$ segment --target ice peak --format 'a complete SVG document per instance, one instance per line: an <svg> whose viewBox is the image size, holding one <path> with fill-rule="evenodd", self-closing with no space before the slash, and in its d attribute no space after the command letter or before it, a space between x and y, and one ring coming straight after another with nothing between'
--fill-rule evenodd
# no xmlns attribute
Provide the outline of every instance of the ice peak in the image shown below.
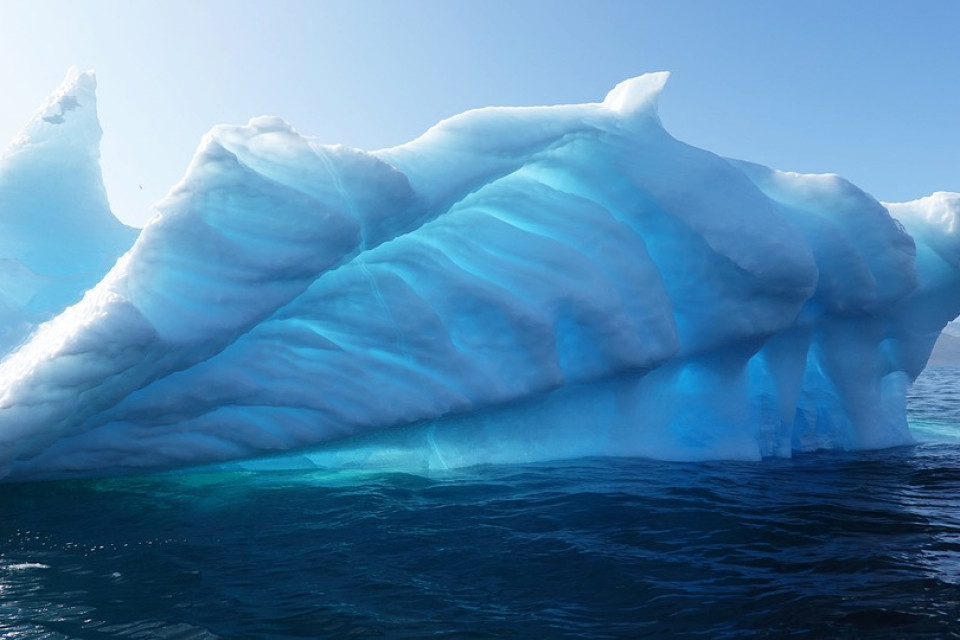
<svg viewBox="0 0 960 640"><path fill-rule="evenodd" d="M56 90L48 96L0 159L0 254L16 259L25 267L55 283L64 279L82 281L84 287L90 286L131 243L133 232L118 221L110 211L99 164L101 131L97 116L94 73L72 68Z"/></svg>
<svg viewBox="0 0 960 640"><path fill-rule="evenodd" d="M660 94L669 78L670 72L660 71L641 75L621 82L608 93L603 102L605 107L623 116L642 115L657 117L657 107Z"/></svg>
<svg viewBox="0 0 960 640"><path fill-rule="evenodd" d="M54 92L44 101L18 136L13 140L5 151L4 156L8 156L30 146L42 144L52 140L90 152L95 158L99 158L99 144L102 133L97 116L96 91L96 76L92 70L81 71L76 67L72 67L68 72L65 78Z"/></svg>

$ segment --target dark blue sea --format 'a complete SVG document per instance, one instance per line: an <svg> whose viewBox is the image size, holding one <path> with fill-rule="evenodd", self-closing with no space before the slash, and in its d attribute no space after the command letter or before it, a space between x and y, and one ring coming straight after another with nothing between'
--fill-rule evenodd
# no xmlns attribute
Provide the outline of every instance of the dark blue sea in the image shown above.
<svg viewBox="0 0 960 640"><path fill-rule="evenodd" d="M910 418L922 442L915 447L856 454L814 454L757 463L666 463L635 459L592 459L518 466L491 466L433 474L330 472L236 472L0 485L0 639L427 638L960 638L960 368L928 370L911 391Z"/></svg>

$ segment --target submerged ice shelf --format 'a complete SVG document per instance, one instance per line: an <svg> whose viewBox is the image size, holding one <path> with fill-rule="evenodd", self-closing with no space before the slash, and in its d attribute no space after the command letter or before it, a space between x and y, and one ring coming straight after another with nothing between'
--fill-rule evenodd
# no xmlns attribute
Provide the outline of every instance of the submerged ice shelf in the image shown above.
<svg viewBox="0 0 960 640"><path fill-rule="evenodd" d="M884 205L836 175L801 175L722 158L673 139L658 121L657 101L668 74L649 74L620 83L601 103L548 107L479 109L443 121L411 143L374 153L317 143L276 118L256 118L246 126L218 126L205 136L182 181L172 189L137 239L109 215L97 164L99 137L91 75L73 73L0 161L0 338L0 453L0 478L120 473L227 461L288 452L277 465L405 463L430 467L599 455L633 455L683 460L780 456L820 448L875 448L910 443L904 408L906 388L922 369L941 328L960 312L960 195L941 193L911 203ZM35 233L38 224L64 232L50 236Z"/></svg>

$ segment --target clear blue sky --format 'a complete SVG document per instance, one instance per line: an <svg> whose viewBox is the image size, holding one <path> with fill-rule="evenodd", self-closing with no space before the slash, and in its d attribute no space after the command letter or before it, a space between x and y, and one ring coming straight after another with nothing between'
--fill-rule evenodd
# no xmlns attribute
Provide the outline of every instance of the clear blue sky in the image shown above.
<svg viewBox="0 0 960 640"><path fill-rule="evenodd" d="M840 173L882 200L908 200L939 190L960 191L960 0L812 0L500 1L329 1L93 1L0 0L0 145L6 144L73 65L97 70L105 181L115 212L126 222L143 223L154 203L180 178L202 134L217 122L244 123L253 115L280 115L301 132L329 142L374 149L406 142L440 119L473 107L598 101L621 79L658 69L674 72L661 103L662 122L675 137L718 153L795 171Z"/></svg>

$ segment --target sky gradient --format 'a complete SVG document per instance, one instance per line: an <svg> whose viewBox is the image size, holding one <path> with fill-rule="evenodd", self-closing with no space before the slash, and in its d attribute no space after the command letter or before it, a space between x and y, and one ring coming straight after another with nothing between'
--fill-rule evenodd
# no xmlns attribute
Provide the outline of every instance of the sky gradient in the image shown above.
<svg viewBox="0 0 960 640"><path fill-rule="evenodd" d="M97 71L100 119L104 132L102 162L108 194L117 217L139 226L150 216L150 208L182 175L203 133L217 123L243 123L258 115L280 115L302 133L326 142L374 149L404 143L443 118L474 107L599 101L618 81L649 71L668 70L673 74L661 101L661 119L674 137L714 152L786 170L839 173L883 201L911 200L937 190L960 191L960 49L956 45L960 3L951 0L766 2L761 0L586 2L550 1L247 1L81 2L0 0L0 147L7 144L73 65Z"/></svg>

